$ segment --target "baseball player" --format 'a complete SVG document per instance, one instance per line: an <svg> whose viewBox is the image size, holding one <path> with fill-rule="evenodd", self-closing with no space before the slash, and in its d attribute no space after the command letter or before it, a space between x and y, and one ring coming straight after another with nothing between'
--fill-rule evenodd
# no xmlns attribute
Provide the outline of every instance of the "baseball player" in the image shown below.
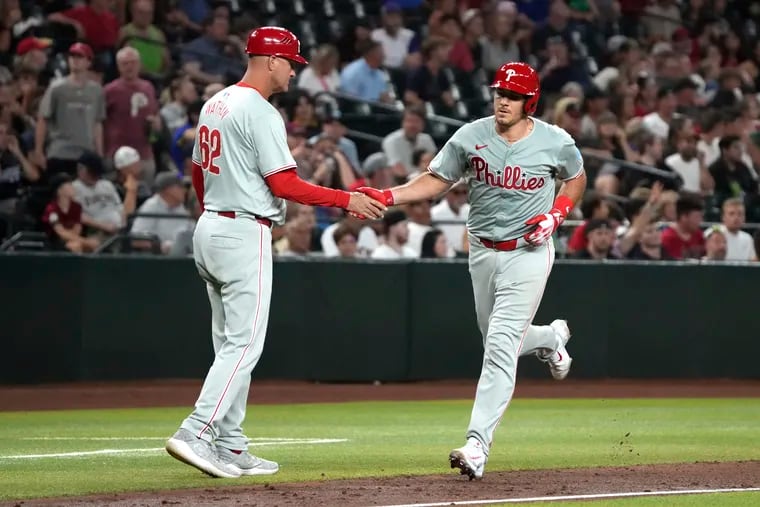
<svg viewBox="0 0 760 507"><path fill-rule="evenodd" d="M428 171L404 185L381 191L364 187L358 189L381 200L388 206L433 198L445 192L463 177L467 183L471 207L468 218L469 262L478 324L483 337L484 359L468 430L466 445L451 452L449 458L452 469L457 467L471 479L482 477L495 430L514 392L518 356L532 354L547 362L554 379L566 378L572 361L565 347L571 335L565 320L555 320L548 326L531 326L556 254L550 237L584 193L586 179L581 154L568 132L533 117L540 95L539 78L535 70L525 63L511 62L500 67L491 86L495 89L494 115L463 125L449 140L428 166ZM555 199L555 178L563 182Z"/></svg>
<svg viewBox="0 0 760 507"><path fill-rule="evenodd" d="M166 449L170 455L212 476L230 478L245 475L266 475L278 472L279 464L250 455L247 450L248 441L242 429L252 372L262 353L268 320L272 282L271 224L283 225L285 216L285 199L311 205L340 207L362 216L380 218L386 208L383 204L359 192L350 193L309 184L297 176L295 162L288 148L284 123L279 111L267 101L272 94L286 91L294 74L294 64L308 64L300 54L300 42L293 33L281 27L261 27L251 33L247 42L248 66L241 81L216 93L203 106L197 127L193 156L193 185L203 209L193 236L194 257L198 271L206 284L212 312L212 335L215 357L192 413L183 421L178 431L167 441Z"/></svg>

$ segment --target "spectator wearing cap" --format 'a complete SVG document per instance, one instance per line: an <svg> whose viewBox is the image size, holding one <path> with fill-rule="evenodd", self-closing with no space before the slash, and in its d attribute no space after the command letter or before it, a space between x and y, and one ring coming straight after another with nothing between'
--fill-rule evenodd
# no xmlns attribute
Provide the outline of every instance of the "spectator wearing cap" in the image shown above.
<svg viewBox="0 0 760 507"><path fill-rule="evenodd" d="M340 74L340 80L339 91L348 95L367 101L391 102L392 98L388 90L388 82L385 74L381 68L384 58L384 51L382 46L379 42L372 40L366 40L357 44L361 57L353 61L344 67Z"/></svg>
<svg viewBox="0 0 760 507"><path fill-rule="evenodd" d="M17 137L11 131L10 126L4 123L0 123L0 213L7 214L15 214L19 197L24 186L28 184L39 180L40 174L38 168L27 159L20 147ZM4 231L0 231L0 236Z"/></svg>
<svg viewBox="0 0 760 507"><path fill-rule="evenodd" d="M119 77L106 85L104 90L106 105L106 119L104 125L104 142L105 156L111 159L118 148L125 145L135 148L140 154L142 166L141 178L150 185L156 172L156 167L151 144L151 137L157 135L161 128L161 124L154 86L148 81L139 77L140 69L140 56L136 49L129 47L124 47L117 52L116 59Z"/></svg>
<svg viewBox="0 0 760 507"><path fill-rule="evenodd" d="M133 0L130 5L131 21L120 29L119 36L120 43L135 48L139 53L142 69L148 74L154 77L159 77L165 74L171 65L171 61L164 33L153 23L155 7L153 0Z"/></svg>
<svg viewBox="0 0 760 507"><path fill-rule="evenodd" d="M710 227L704 231L704 236L705 250L704 255L700 260L710 262L714 261L718 261L718 262L727 260L727 242L723 231L720 226L715 225Z"/></svg>
<svg viewBox="0 0 760 507"><path fill-rule="evenodd" d="M396 260L403 259L410 259L419 257L419 253L407 245L409 234L407 215L402 210L396 209L390 211L385 214L382 220L384 227L384 234L385 242L374 250L370 256L374 259Z"/></svg>
<svg viewBox="0 0 760 507"><path fill-rule="evenodd" d="M382 45L384 56L383 66L396 69L405 66L410 44L415 35L413 31L404 27L403 13L401 8L396 2L386 2L381 8L382 26L371 31L371 38Z"/></svg>
<svg viewBox="0 0 760 507"><path fill-rule="evenodd" d="M333 44L323 44L317 48L307 67L300 72L297 81L297 87L313 96L321 92L333 93L337 91L340 83L340 75L338 71L339 59L338 49Z"/></svg>
<svg viewBox="0 0 760 507"><path fill-rule="evenodd" d="M360 187L367 186L379 189L383 189L390 188L393 184L393 179L392 170L387 157L383 152L376 152L367 157L361 167L361 178L357 179L350 189L353 190Z"/></svg>
<svg viewBox="0 0 760 507"><path fill-rule="evenodd" d="M229 18L218 15L210 15L203 22L204 34L184 45L181 55L182 68L197 84L204 85L212 83L225 83L233 79L237 79L244 71L244 56L237 44L230 41Z"/></svg>
<svg viewBox="0 0 760 507"><path fill-rule="evenodd" d="M423 106L407 106L404 111L400 128L388 134L382 141L382 149L388 159L389 164L393 167L393 174L399 178L405 178L416 169L412 159L413 153L417 150L422 150L433 153L438 151L432 136L424 132L426 121L426 114Z"/></svg>
<svg viewBox="0 0 760 507"><path fill-rule="evenodd" d="M186 188L182 180L178 174L169 172L158 173L155 179L155 185L156 193L145 202L138 210L138 215L133 224L131 230L132 234L155 235L160 242L162 253L168 254L179 233L192 228L193 224L192 218L185 206ZM137 248L150 249L150 242L136 241L133 245ZM140 214L161 215L168 215L165 217L139 216Z"/></svg>
<svg viewBox="0 0 760 507"><path fill-rule="evenodd" d="M667 226L662 232L662 244L665 251L670 257L677 259L700 258L704 253L704 238L700 226L703 220L704 210L704 205L700 196L689 194L682 194L676 204L676 211L677 219L675 223Z"/></svg>
<svg viewBox="0 0 760 507"><path fill-rule="evenodd" d="M644 116L642 120L642 125L649 131L661 139L667 140L671 121L677 116L676 110L677 102L672 88L666 86L660 88L657 93L656 107L654 111Z"/></svg>
<svg viewBox="0 0 760 507"><path fill-rule="evenodd" d="M741 199L735 198L724 200L721 210L721 229L725 237L727 245L726 260L739 261L758 261L753 239L748 233L741 230L745 223L746 215L744 203Z"/></svg>
<svg viewBox="0 0 760 507"><path fill-rule="evenodd" d="M19 69L22 68L33 70L39 74L43 72L48 67L48 62L47 49L52 45L52 40L47 38L27 37L19 41L16 47L16 53L17 57L14 66Z"/></svg>
<svg viewBox="0 0 760 507"><path fill-rule="evenodd" d="M449 244L456 252L463 252L465 248L466 226L470 208L468 201L468 191L466 183L460 182L451 187L442 200L431 208L430 213L432 221L437 229L443 232Z"/></svg>
<svg viewBox="0 0 760 507"><path fill-rule="evenodd" d="M407 72L407 81L404 96L404 102L407 106L412 105L421 105L427 102L431 103L435 106L442 106L453 109L455 102L451 90L452 85L444 69L448 61L451 44L447 39L437 36L432 36L423 42L421 50L423 64Z"/></svg>
<svg viewBox="0 0 760 507"><path fill-rule="evenodd" d="M322 129L320 134L309 139L309 143L313 144L317 142L319 138L324 137L332 139L336 144L338 148L347 159L353 168L357 170L360 166L357 145L350 139L345 136L346 128L341 121L341 115L339 111L330 106L325 106L325 111L320 114Z"/></svg>
<svg viewBox="0 0 760 507"><path fill-rule="evenodd" d="M79 158L77 179L72 182L75 193L74 199L82 206L82 224L89 230L85 231L88 236L90 232L100 236L116 234L125 224L125 212L123 204L112 182L103 178L104 168L102 160L98 155L91 152L86 152Z"/></svg>
<svg viewBox="0 0 760 507"><path fill-rule="evenodd" d="M65 173L58 173L51 178L50 185L53 195L51 202L47 205L42 216L42 223L54 250L65 250L76 253L92 252L100 245L98 239L94 237L87 238L83 236L82 207L74 200L75 192L71 177Z"/></svg>
<svg viewBox="0 0 760 507"><path fill-rule="evenodd" d="M151 196L151 189L145 182L140 180L141 164L139 153L134 148L127 146L121 146L115 153L113 159L113 164L116 171L114 178L114 184L118 194L123 204L125 216L128 217Z"/></svg>
<svg viewBox="0 0 760 507"><path fill-rule="evenodd" d="M577 259L599 260L608 259L617 259L612 250L615 238L615 233L609 221L605 219L593 219L588 221L585 228L586 248L576 253L572 256Z"/></svg>
<svg viewBox="0 0 760 507"><path fill-rule="evenodd" d="M90 80L87 75L93 56L91 48L83 43L75 43L68 50L69 75L65 78L50 83L41 101L36 125L32 161L41 167L46 168L48 174L65 172L72 176L76 171L77 162L82 153L87 150L103 155L103 122L105 118L105 99L102 86Z"/></svg>
<svg viewBox="0 0 760 507"><path fill-rule="evenodd" d="M110 10L109 0L89 0L84 4L59 12L55 12L48 15L48 20L73 26L77 32L79 38L83 39L97 52L104 52L113 50L116 46L119 33L119 23L116 17Z"/></svg>

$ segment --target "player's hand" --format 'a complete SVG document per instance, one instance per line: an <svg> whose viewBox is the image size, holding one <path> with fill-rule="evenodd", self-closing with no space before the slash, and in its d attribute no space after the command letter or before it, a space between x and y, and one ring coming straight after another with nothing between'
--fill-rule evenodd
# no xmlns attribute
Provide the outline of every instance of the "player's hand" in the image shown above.
<svg viewBox="0 0 760 507"><path fill-rule="evenodd" d="M362 193L358 192L351 192L347 209L352 216L362 219L378 219L383 217L383 213L387 209L385 204Z"/></svg>
<svg viewBox="0 0 760 507"><path fill-rule="evenodd" d="M387 206L392 206L394 203L394 198L392 192L388 189L382 190L376 189L372 187L359 187L357 191L367 195L372 198L376 200L381 202Z"/></svg>
<svg viewBox="0 0 760 507"><path fill-rule="evenodd" d="M553 209L548 213L535 216L526 222L526 225L535 225L535 228L530 232L524 235L524 239L530 244L534 246L538 246L544 243L549 239L564 220L564 217L559 210Z"/></svg>

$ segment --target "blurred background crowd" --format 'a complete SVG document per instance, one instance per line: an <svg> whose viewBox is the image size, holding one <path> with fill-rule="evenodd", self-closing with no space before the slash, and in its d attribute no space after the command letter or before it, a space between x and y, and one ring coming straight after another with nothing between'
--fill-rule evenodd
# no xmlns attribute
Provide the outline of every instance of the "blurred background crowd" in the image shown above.
<svg viewBox="0 0 760 507"><path fill-rule="evenodd" d="M567 129L583 152L591 188L555 239L560 255L585 259L677 259L755 261L758 241L760 146L758 87L760 83L760 0L171 0L0 0L0 234L4 250L44 249L77 252L133 252L180 256L192 254L192 230L200 210L189 185L190 158L198 115L204 101L243 75L247 34L258 25L281 25L297 33L311 65L299 70L290 92L271 98L286 120L289 144L303 179L347 191L363 185L386 188L419 174L456 128L465 122L491 114L490 80L496 68L506 61L524 60L538 69L543 87L537 117ZM278 256L368 257L381 259L466 256L467 191L461 182L440 199L391 210L382 221L360 222L336 210L291 204L286 225L272 230Z"/></svg>

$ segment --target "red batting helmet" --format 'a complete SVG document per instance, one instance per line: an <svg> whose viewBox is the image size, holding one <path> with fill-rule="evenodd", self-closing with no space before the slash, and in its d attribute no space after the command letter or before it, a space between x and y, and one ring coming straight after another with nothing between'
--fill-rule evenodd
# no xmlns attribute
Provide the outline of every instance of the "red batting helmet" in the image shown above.
<svg viewBox="0 0 760 507"><path fill-rule="evenodd" d="M530 65L522 62L508 62L503 65L496 71L494 80L490 87L494 88L505 89L523 95L527 96L524 106L524 110L526 114L533 114L536 110L540 94L540 86L538 74Z"/></svg>
<svg viewBox="0 0 760 507"><path fill-rule="evenodd" d="M288 59L301 64L308 64L308 61L300 55L300 42L296 36L288 30L280 27L266 26L257 29L251 32L248 38L246 50L247 54L258 55L275 56Z"/></svg>

